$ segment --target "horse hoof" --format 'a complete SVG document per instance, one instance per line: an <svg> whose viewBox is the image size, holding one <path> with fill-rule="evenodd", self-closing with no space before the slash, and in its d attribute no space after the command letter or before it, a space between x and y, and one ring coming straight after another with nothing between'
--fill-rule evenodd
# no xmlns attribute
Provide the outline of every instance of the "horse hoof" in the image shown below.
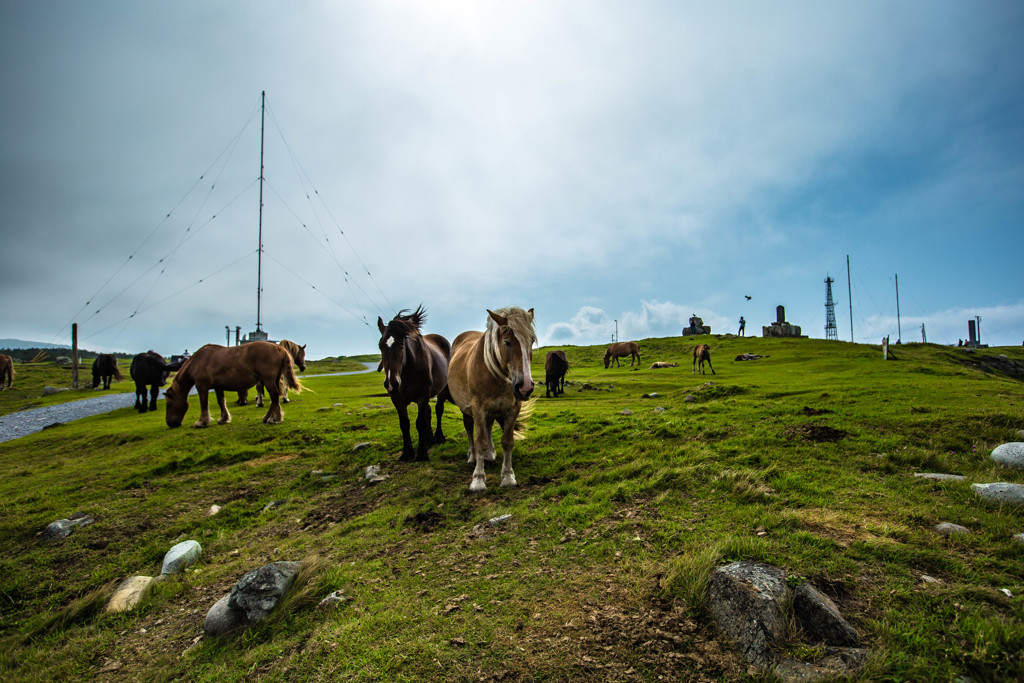
<svg viewBox="0 0 1024 683"><path fill-rule="evenodd" d="M427 462L429 461L429 457L427 453L422 453L424 454L417 454L415 458L415 461L420 462Z"/></svg>
<svg viewBox="0 0 1024 683"><path fill-rule="evenodd" d="M503 479L501 485L502 488L509 487L515 487L518 485L516 480L514 476L510 476Z"/></svg>
<svg viewBox="0 0 1024 683"><path fill-rule="evenodd" d="M197 422L192 426L197 429L201 428L205 428L209 426L209 423Z"/></svg>
<svg viewBox="0 0 1024 683"><path fill-rule="evenodd" d="M412 462L416 459L413 453L402 453L398 459L399 462Z"/></svg>
<svg viewBox="0 0 1024 683"><path fill-rule="evenodd" d="M470 485L470 492L474 493L478 493L482 492L486 490L486 485L485 481L481 477L480 479L474 478Z"/></svg>

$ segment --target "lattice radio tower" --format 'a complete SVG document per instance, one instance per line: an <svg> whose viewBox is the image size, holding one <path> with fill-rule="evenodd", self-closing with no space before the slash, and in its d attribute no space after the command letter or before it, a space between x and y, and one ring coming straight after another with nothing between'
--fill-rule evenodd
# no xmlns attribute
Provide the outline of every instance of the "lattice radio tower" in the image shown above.
<svg viewBox="0 0 1024 683"><path fill-rule="evenodd" d="M828 275L825 280L826 286L826 319L825 334L827 340L838 340L838 335L834 307L834 302L832 294L832 284L835 280Z"/></svg>

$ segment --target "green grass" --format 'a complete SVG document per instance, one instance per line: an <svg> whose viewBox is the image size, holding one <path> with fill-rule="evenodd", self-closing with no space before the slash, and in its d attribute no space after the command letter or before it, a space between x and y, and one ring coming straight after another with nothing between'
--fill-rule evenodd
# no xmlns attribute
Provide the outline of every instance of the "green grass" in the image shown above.
<svg viewBox="0 0 1024 683"><path fill-rule="evenodd" d="M396 463L401 444L395 413L376 373L341 377L302 376L308 389L286 406L284 424L266 427L261 408L232 406L231 425L169 430L161 411L140 416L129 409L74 422L0 446L0 680L104 678L123 680L370 680L747 679L747 668L708 623L704 592L712 569L737 558L769 562L830 594L876 655L868 676L884 680L1008 680L1024 676L1024 550L1010 538L1024 530L1024 512L980 506L970 491L970 482L1024 481L1024 473L996 468L987 455L1024 427L1021 380L983 371L971 359L1002 354L1024 361L1018 347L964 353L930 344L894 348L899 360L884 363L877 347L823 341L717 337L710 339L717 375L689 373L691 340L642 340L643 367L602 369L603 347L565 347L571 366L564 397L538 400L525 441L518 442L513 462L520 487L500 489L498 466L488 466L488 492L471 496L462 420L450 406L443 422L449 441L432 449L430 463ZM274 559L307 560L309 571L286 605L265 622L234 638L198 641L205 612L246 572ZM200 541L205 554L194 570L164 582L134 612L113 616L95 609L114 584L130 574L157 574L165 550L186 537ZM97 519L59 544L42 543L35 535L50 522L82 510ZM945 520L969 527L968 537L944 540L931 529ZM329 612L314 609L321 598L340 588L352 599ZM939 484L912 476L925 471L963 474L968 482ZM382 465L388 480L370 488L360 474L370 464ZM534 353L534 380L542 382L544 348ZM648 370L654 360L678 362L679 368ZM511 513L508 523L490 528L488 518ZM735 362L739 353L767 355L759 361ZM194 397L184 424L193 422L199 410ZM814 644L795 645L794 652L816 652Z"/></svg>

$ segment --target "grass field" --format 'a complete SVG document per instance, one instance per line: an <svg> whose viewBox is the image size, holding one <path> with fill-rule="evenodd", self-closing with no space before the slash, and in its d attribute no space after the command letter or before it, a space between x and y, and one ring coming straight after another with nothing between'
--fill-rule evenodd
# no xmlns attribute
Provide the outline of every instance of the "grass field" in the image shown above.
<svg viewBox="0 0 1024 683"><path fill-rule="evenodd" d="M982 506L970 490L971 482L1024 482L1024 473L993 466L988 453L1024 429L1024 382L1003 372L1024 360L1022 348L966 350L919 344L893 348L897 359L885 362L878 347L817 340L710 337L715 375L690 374L691 339L642 340L643 367L602 369L603 347L564 347L572 365L564 397L543 398L543 349L535 350L533 370L540 397L513 459L519 487L498 488L500 464L488 466L488 492L472 496L461 418L451 406L444 417L447 442L433 447L430 463L396 463L402 440L379 374L301 378L309 390L292 398L281 426L263 425L258 407L235 407L230 425L169 430L160 411L143 416L125 408L0 445L0 680L181 680L748 680L753 674L711 624L703 597L708 574L718 564L742 558L773 563L831 596L874 653L865 680L1024 679L1024 547L1011 538L1024 530L1024 511ZM246 572L273 560L304 560L305 572L285 605L268 620L233 638L200 639L205 612ZM103 615L102 598L127 575L158 575L163 554L177 541L199 540L205 553L194 569L159 584L135 612ZM36 535L49 523L79 510L96 518L59 544L43 543ZM919 471L963 474L968 481L941 484L912 476ZM971 534L947 540L932 529L940 521L964 525ZM315 609L320 599L339 589L352 599L331 610ZM361 474L371 464L381 465L387 480L370 487ZM794 643L789 654L814 655L814 643ZM678 368L648 370L654 360L678 362ZM734 361L740 352L766 356L754 361ZM510 520L493 528L486 521L507 513ZM185 424L199 414L194 397Z"/></svg>

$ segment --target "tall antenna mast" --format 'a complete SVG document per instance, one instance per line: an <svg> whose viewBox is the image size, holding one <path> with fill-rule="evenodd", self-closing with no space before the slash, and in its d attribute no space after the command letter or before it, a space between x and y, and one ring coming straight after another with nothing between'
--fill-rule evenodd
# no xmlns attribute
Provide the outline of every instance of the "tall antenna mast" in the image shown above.
<svg viewBox="0 0 1024 683"><path fill-rule="evenodd" d="M257 300L257 315L256 332L261 331L261 320L260 316L261 302L261 260L263 248L262 241L262 221L264 169L264 132L265 110L265 91L261 92L261 136L260 169L259 212L258 235L259 242L258 249L258 277Z"/></svg>
<svg viewBox="0 0 1024 683"><path fill-rule="evenodd" d="M896 302L897 310L898 332L898 337L897 344L901 344L901 329L900 318L899 303L898 280L898 274L895 274Z"/></svg>
<svg viewBox="0 0 1024 683"><path fill-rule="evenodd" d="M838 340L837 327L835 317L834 304L832 292L832 284L835 280L827 275L825 280L826 286L826 319L825 334L827 340Z"/></svg>
<svg viewBox="0 0 1024 683"><path fill-rule="evenodd" d="M852 290L850 284L850 265L849 254L846 258L847 262L848 285L849 305L850 314L851 336L851 342L854 342L853 320L852 307Z"/></svg>

